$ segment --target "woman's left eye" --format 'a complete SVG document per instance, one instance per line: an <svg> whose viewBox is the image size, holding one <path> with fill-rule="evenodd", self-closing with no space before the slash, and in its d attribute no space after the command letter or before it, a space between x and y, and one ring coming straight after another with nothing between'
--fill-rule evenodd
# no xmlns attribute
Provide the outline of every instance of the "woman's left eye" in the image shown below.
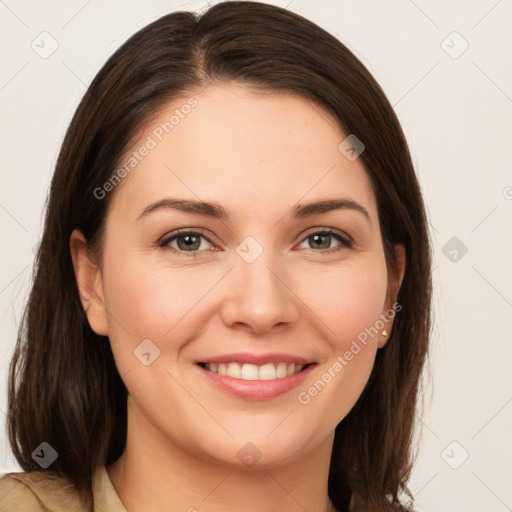
<svg viewBox="0 0 512 512"><path fill-rule="evenodd" d="M310 234L304 239L302 243L309 243L310 247L306 247L313 249L317 248L322 250L319 252L330 252L339 250L345 247L350 247L351 242L347 235L344 235L343 233L333 229L327 229L323 231L318 231ZM331 248L330 245L333 238L338 241L338 246ZM315 248L314 245L318 245Z"/></svg>
<svg viewBox="0 0 512 512"><path fill-rule="evenodd" d="M196 256L198 252L208 250L208 247L205 248L201 240L205 240L208 244L213 245L207 237L200 232L190 231L182 231L164 239L159 245L162 247L169 247L177 252L186 253L187 256ZM308 249L320 249L320 252L329 252L339 250L345 247L350 247L351 243L350 239L341 232L333 229L324 229L326 230L310 233L301 243L309 243L310 247L305 247ZM338 245L330 248L333 238L338 242Z"/></svg>

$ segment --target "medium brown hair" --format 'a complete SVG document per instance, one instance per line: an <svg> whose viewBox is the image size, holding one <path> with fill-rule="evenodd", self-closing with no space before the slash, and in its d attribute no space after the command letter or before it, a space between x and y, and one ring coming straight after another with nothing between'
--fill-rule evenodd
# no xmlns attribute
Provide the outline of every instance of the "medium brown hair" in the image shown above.
<svg viewBox="0 0 512 512"><path fill-rule="evenodd" d="M108 207L114 193L99 201L93 192L112 176L139 129L172 99L214 82L238 83L262 90L294 94L318 104L332 114L346 134L355 134L366 146L361 158L375 192L387 263L394 263L393 243L406 246L406 271L397 299L403 310L395 317L392 332L386 346L378 351L370 379L354 407L336 428L328 482L328 494L338 510L346 510L352 493L371 511L406 510L399 497L410 475L413 458L411 447L420 376L427 354L430 325L431 278L430 249L424 205L404 134L388 99L366 68L340 41L310 21L285 9L261 3L236 1L216 4L204 13L176 12L164 16L137 32L110 57L89 86L69 126L57 162L48 198L43 236L34 265L33 284L23 317L9 374L8 434L14 455L25 472L40 470L30 454L45 440L59 453L48 473L70 478L85 501L91 502L91 477L98 464L108 465L119 459L125 447L127 423L127 390L117 370L108 338L92 332L80 301L69 246L70 236L75 227L82 231L92 249L100 244Z"/></svg>

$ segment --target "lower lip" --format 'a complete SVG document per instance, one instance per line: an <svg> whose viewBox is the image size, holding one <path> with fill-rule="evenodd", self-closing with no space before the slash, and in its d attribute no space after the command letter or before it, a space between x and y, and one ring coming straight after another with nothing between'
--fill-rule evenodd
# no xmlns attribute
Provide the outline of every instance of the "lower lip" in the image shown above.
<svg viewBox="0 0 512 512"><path fill-rule="evenodd" d="M298 373L285 377L269 380L247 380L229 377L209 371L198 365L195 366L218 388L234 395L240 397L250 400L266 400L283 394L299 386L305 380L316 364L314 363Z"/></svg>

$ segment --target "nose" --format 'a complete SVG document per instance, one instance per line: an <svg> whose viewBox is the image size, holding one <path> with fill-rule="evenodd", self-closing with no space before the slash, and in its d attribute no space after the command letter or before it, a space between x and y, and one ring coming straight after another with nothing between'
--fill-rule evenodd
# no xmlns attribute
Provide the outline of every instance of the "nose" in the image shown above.
<svg viewBox="0 0 512 512"><path fill-rule="evenodd" d="M254 334L262 334L274 330L281 330L297 322L300 314L299 299L293 290L293 286L289 281L285 268L276 261L268 250L263 252L253 263L248 263L241 258L238 258L226 284L227 295L223 303L221 314L224 324L231 328L244 329Z"/></svg>

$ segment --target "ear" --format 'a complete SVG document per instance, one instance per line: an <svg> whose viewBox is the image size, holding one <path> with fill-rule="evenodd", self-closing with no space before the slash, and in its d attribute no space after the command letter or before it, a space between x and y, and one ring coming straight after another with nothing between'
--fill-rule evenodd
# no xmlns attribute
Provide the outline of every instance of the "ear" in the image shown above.
<svg viewBox="0 0 512 512"><path fill-rule="evenodd" d="M107 336L109 332L104 298L102 278L100 270L97 265L93 260L88 250L86 240L80 230L76 229L72 232L70 239L70 248L74 271L80 298L83 308L87 316L90 326L95 333L99 335Z"/></svg>
<svg viewBox="0 0 512 512"><path fill-rule="evenodd" d="M383 311L385 326L383 330L379 333L378 348L382 348L388 341L393 325L393 318L397 312L394 307L405 272L406 264L406 254L405 247L401 244L396 244L394 247L395 259L389 272L387 298L385 304L385 311ZM395 310L391 316L389 312L393 310Z"/></svg>

